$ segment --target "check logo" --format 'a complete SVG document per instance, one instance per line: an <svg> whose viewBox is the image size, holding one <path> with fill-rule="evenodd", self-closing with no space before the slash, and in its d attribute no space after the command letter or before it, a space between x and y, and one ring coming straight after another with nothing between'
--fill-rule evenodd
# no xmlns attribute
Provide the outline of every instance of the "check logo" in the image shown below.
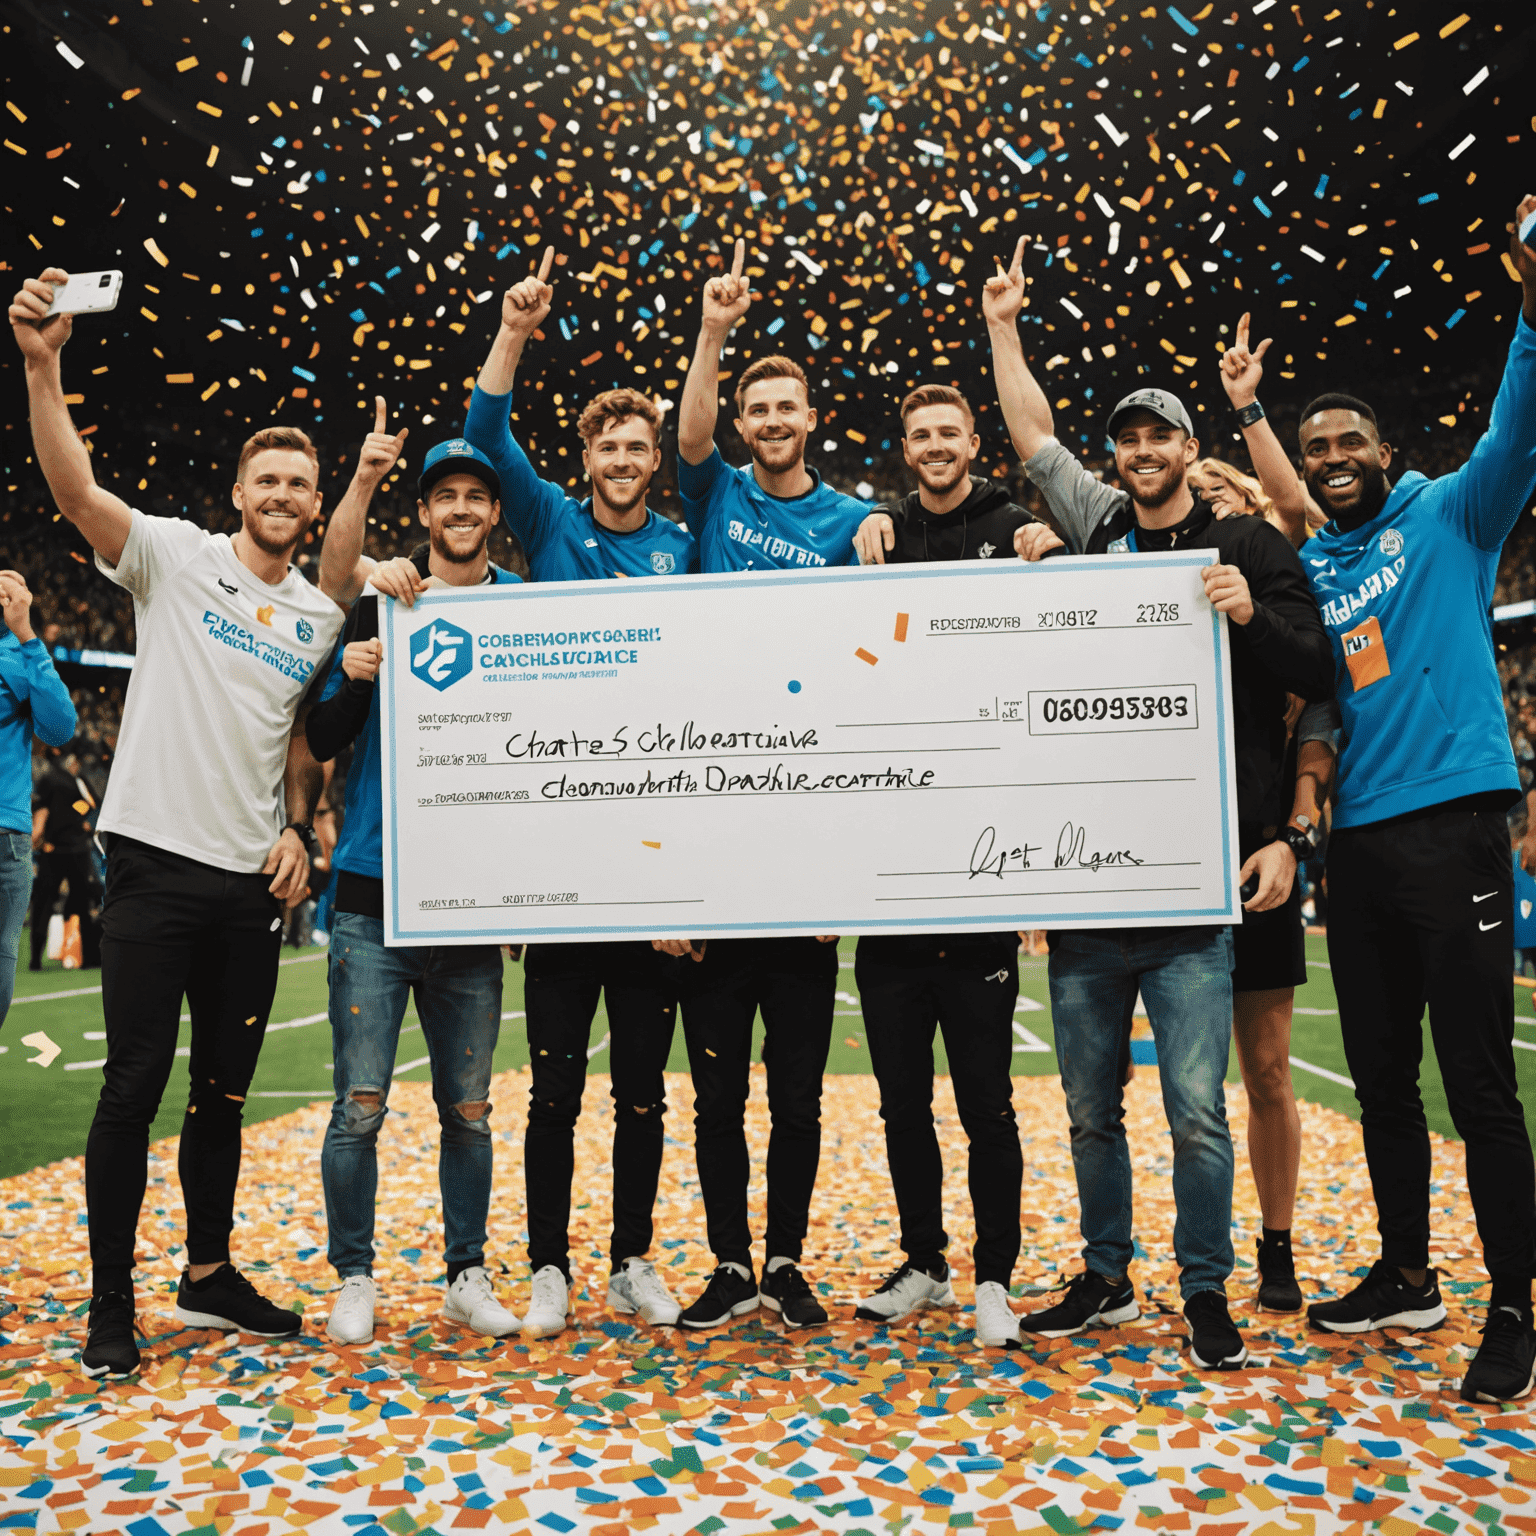
<svg viewBox="0 0 1536 1536"><path fill-rule="evenodd" d="M1496 920L1495 922L1489 923L1479 922L1480 931L1490 931L1502 924L1502 920Z"/></svg>
<svg viewBox="0 0 1536 1536"><path fill-rule="evenodd" d="M1498 894L1497 891L1479 895L1474 895L1472 898L1473 903L1476 904L1491 898Z"/></svg>

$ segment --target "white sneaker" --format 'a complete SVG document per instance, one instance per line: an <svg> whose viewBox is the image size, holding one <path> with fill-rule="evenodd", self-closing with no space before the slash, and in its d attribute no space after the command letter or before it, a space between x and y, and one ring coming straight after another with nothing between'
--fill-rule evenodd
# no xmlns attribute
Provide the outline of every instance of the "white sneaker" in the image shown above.
<svg viewBox="0 0 1536 1536"><path fill-rule="evenodd" d="M638 1314L645 1322L655 1325L669 1326L677 1324L681 1309L668 1290L652 1262L643 1258L632 1257L625 1260L609 1281L607 1304L616 1311L626 1314Z"/></svg>
<svg viewBox="0 0 1536 1536"><path fill-rule="evenodd" d="M1007 1289L999 1283L988 1281L976 1286L974 1332L976 1345L985 1348L998 1348L1021 1345L1019 1321L1010 1304Z"/></svg>
<svg viewBox="0 0 1536 1536"><path fill-rule="evenodd" d="M331 1340L344 1345L366 1344L373 1340L376 1288L370 1276L351 1276L344 1280L331 1310L326 1326L326 1334Z"/></svg>
<svg viewBox="0 0 1536 1536"><path fill-rule="evenodd" d="M520 1324L518 1317L500 1304L495 1296L488 1273L482 1266L474 1266L461 1273L448 1289L443 1309L444 1316L478 1334L499 1337L518 1331Z"/></svg>
<svg viewBox="0 0 1536 1536"><path fill-rule="evenodd" d="M533 1275L530 1306L523 1322L524 1338L542 1338L557 1334L565 1330L570 1309L570 1287L563 1272L555 1265L546 1265Z"/></svg>
<svg viewBox="0 0 1536 1536"><path fill-rule="evenodd" d="M878 1289L859 1304L855 1312L856 1319L884 1323L897 1322L922 1307L955 1307L958 1301L950 1283L948 1268L945 1264L942 1277L936 1278L905 1261L898 1270L889 1275Z"/></svg>

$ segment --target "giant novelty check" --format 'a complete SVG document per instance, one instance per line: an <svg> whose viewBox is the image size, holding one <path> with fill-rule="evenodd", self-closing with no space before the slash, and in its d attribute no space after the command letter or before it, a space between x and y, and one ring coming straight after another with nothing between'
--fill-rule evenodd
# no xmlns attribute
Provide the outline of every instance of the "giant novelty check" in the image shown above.
<svg viewBox="0 0 1536 1536"><path fill-rule="evenodd" d="M383 757L386 942L394 945L1213 924L1240 920L1228 636L1199 579L1209 552L846 569L479 588L426 594L411 611L386 602Z"/></svg>

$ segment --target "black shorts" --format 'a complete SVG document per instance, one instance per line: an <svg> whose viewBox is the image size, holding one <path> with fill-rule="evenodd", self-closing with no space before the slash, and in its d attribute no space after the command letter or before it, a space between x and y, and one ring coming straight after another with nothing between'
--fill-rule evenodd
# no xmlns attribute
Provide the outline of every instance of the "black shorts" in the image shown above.
<svg viewBox="0 0 1536 1536"><path fill-rule="evenodd" d="M1264 913L1244 912L1242 922L1233 926L1236 959L1232 979L1233 993L1284 989L1303 985L1306 980L1304 933L1301 916L1301 882L1298 873L1286 902ZM1260 829L1240 829L1240 858L1242 862L1272 839L1264 838Z"/></svg>

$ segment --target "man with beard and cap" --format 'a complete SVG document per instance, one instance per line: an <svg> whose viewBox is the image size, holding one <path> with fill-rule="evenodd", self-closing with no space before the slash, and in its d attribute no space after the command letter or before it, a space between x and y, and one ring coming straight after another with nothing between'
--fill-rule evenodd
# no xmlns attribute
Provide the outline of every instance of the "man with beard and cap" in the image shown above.
<svg viewBox="0 0 1536 1536"><path fill-rule="evenodd" d="M831 1038L837 975L836 936L658 942L675 954L692 953L697 965L684 965L683 1022L695 1092L697 1163L716 1268L704 1291L679 1317L685 1328L712 1328L765 1304L792 1327L818 1325L828 1316L799 1269L819 1160L821 1085ZM817 421L801 366L782 356L759 357L742 370L735 389L736 429L751 457L747 466L728 466L713 441L718 415L719 360L730 331L746 314L754 297L744 273L745 241L737 239L731 271L704 284L701 327L683 393L678 425L679 485L706 572L739 573L856 564L853 537L869 507L831 488L804 461L805 440ZM765 1263L760 1286L755 1278L748 1208L749 1160L744 1128L754 1018L762 1008L771 1128L767 1162L768 1204Z"/></svg>
<svg viewBox="0 0 1536 1536"><path fill-rule="evenodd" d="M975 1224L975 1339L981 1347L1004 1347L1021 1341L1007 1294L1019 1249L1022 1158L1012 1100L1013 1011L1018 996L1017 933L864 936L857 943L856 976L873 1068L879 1085L889 1168L901 1222L902 1264L856 1308L859 1319L893 1324L923 1306L954 1306L942 1212L942 1163L932 1112L934 1031L941 1028L960 1119L969 1142L969 1184ZM1037 521L1029 511L1012 503L1007 487L971 474L981 446L971 405L957 389L933 383L915 388L901 403L903 458L918 480L918 489L892 507L878 509L863 522L854 542L864 564L1012 558L1017 530Z"/></svg>
<svg viewBox="0 0 1536 1536"><path fill-rule="evenodd" d="M665 1072L675 1033L678 961L641 940L572 944L534 943L524 952L525 1000L532 1081L524 1144L532 1297L522 1325L525 1337L548 1337L566 1328L574 1291L568 1240L576 1127L590 1058L589 1039L600 1000L605 1004L614 1117L612 1226L607 1304L657 1326L674 1324L680 1310L651 1259L653 1216L664 1146ZM647 494L660 464L660 411L650 396L629 387L602 392L587 405L576 422L593 496L579 504L560 487L538 477L510 429L511 392L524 345L551 312L553 247L545 248L538 273L514 285L504 296L501 326L474 389L465 426L465 437L492 458L506 487L508 521L524 545L534 582L663 576L697 569L697 545L691 533L647 507Z"/></svg>
<svg viewBox="0 0 1536 1536"><path fill-rule="evenodd" d="M108 1055L84 1160L93 1285L82 1369L91 1377L132 1375L139 1367L133 1284L135 1234L146 1185L149 1132L175 1061L183 996L191 1017L190 1089L178 1164L187 1213L186 1265L176 1299L176 1316L186 1325L270 1336L297 1335L302 1317L265 1300L229 1260L240 1159L242 1110L276 988L283 907L300 901L307 887L309 818L318 795L318 775L302 772L302 736L294 722L311 679L330 653L344 613L289 563L319 513L318 456L307 435L295 428L269 426L242 446L231 496L242 525L234 535L210 534L183 517L148 517L96 483L85 444L73 428L61 379L60 350L71 334L72 316L47 314L64 272L51 267L15 294L8 315L25 362L34 452L60 510L94 548L98 570L134 596L137 652L110 783L97 825L107 842L108 870L102 924L102 997Z"/></svg>
<svg viewBox="0 0 1536 1536"><path fill-rule="evenodd" d="M424 457L418 484L418 516L429 537L420 556L377 565L362 553L371 497L397 461L408 432L388 433L385 401L379 397L374 431L365 442L354 487L333 515L321 559L321 585L352 609L320 697L304 723L309 752L322 764L355 741L345 794L346 819L333 860L338 875L328 955L335 1098L320 1157L332 1264L341 1282L325 1330L334 1342L355 1346L372 1340L378 1292L373 1278L378 1134L383 1125L402 1020L413 992L431 1064L433 1095L440 1123L439 1180L443 1211L446 1282L443 1316L478 1335L503 1336L519 1328L519 1319L497 1301L484 1261L492 1166L490 1079L501 1014L503 959L496 944L387 947L384 938L381 706L376 681L383 654L376 589L409 606L424 588L519 583L519 576L490 564L486 544L500 517L501 481L490 461L461 438L437 444ZM439 652L434 631L426 625L411 638L410 666L420 670Z"/></svg>
<svg viewBox="0 0 1536 1536"><path fill-rule="evenodd" d="M1536 1176L1515 1066L1511 968L1514 880L1505 813L1520 795L1488 618L1501 551L1536 484L1536 256L1516 232L1536 211L1536 196L1526 196L1515 211L1508 259L1523 284L1522 307L1486 431L1459 470L1432 480L1413 470L1391 480L1394 455L1369 404L1348 394L1326 393L1304 407L1298 434L1307 489L1331 519L1302 552L1330 639L1337 678L1337 706L1304 715L1299 735L1326 740L1341 726L1330 848L1328 945L1344 1047L1356 1089L1381 1238L1381 1257L1353 1290L1308 1309L1313 1326L1339 1333L1436 1326L1447 1315L1429 1259L1431 1149L1418 1080L1425 1007L1452 1120L1466 1145L1467 1181L1492 1286L1481 1345L1460 1386L1463 1399L1495 1402L1527 1396L1536 1376L1530 1281L1536 1262Z"/></svg>
<svg viewBox="0 0 1536 1536"><path fill-rule="evenodd" d="M1081 1206L1085 1266L1057 1305L1021 1319L1022 1329L1054 1338L1132 1319L1140 1310L1126 1270L1133 1254L1130 1160L1125 1138L1119 1054L1139 990L1156 1039L1162 1094L1174 1142L1175 1247L1193 1360L1200 1368L1237 1368L1247 1349L1228 1312L1225 1283L1234 1265L1230 1215L1234 1161L1223 1088L1229 1057L1235 987L1279 988L1306 979L1299 916L1288 912L1299 847L1310 847L1305 827L1288 825L1299 788L1287 751L1287 694L1326 700L1334 687L1328 641L1296 553L1278 529L1254 516L1218 520L1186 479L1199 450L1187 411L1169 392L1145 387L1119 401L1106 423L1123 491L1097 480L1054 437L1050 405L1027 367L1016 324L1024 296L1021 238L1009 270L989 279L984 292L999 398L1015 447L1075 552L1084 554L1193 548L1215 550L1218 561L1202 570L1206 597L1229 620L1241 883L1258 882L1236 935L1227 925L1055 932L1051 935L1050 980L1056 1048L1072 1126L1072 1148ZM1020 554L1033 559L1051 537L1028 526L1015 537Z"/></svg>

